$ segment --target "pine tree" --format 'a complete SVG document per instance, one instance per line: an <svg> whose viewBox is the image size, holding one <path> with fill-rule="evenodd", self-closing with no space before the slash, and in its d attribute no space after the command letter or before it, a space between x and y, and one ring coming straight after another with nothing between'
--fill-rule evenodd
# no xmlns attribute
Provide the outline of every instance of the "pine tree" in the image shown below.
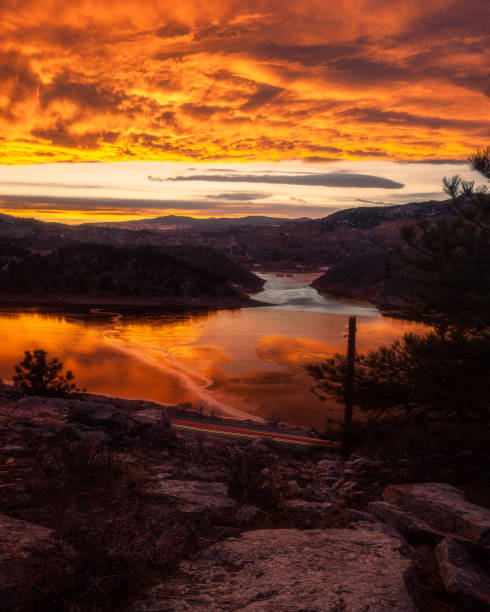
<svg viewBox="0 0 490 612"><path fill-rule="evenodd" d="M75 386L73 373L69 370L63 375L63 363L56 358L47 361L47 352L43 350L36 350L32 351L27 350L24 354L24 358L15 368L14 385L18 387L30 395L52 396L65 397L73 393L83 392Z"/></svg>

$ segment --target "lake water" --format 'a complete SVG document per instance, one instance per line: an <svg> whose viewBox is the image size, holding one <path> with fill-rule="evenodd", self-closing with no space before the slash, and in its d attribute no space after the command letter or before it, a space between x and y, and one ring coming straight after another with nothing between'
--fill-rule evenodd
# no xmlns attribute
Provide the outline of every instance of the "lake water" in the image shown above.
<svg viewBox="0 0 490 612"><path fill-rule="evenodd" d="M323 297L308 285L318 274L296 274L291 277L272 274L260 274L267 281L263 291L253 297L270 305L262 307L215 311L136 315L123 314L94 309L84 314L63 313L51 314L38 309L0 309L0 330L2 341L0 375L5 381L12 378L14 365L22 359L24 350L42 348L63 361L66 367L74 372L77 384L91 392L129 398L149 399L164 403L192 402L203 406L205 411L240 417L274 419L299 425L322 427L327 417L336 417L340 409L320 401L310 391L312 381L304 370L304 364L319 360L338 351L344 353L346 349L345 332L349 315L357 315L357 347L360 352L387 343L409 331L420 331L423 327L417 323L382 316L377 309L367 304Z"/></svg>

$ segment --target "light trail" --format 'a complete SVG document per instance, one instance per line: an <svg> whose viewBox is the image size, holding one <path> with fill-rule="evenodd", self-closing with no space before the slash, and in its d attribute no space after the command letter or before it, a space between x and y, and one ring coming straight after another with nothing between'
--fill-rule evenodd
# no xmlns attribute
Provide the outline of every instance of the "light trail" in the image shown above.
<svg viewBox="0 0 490 612"><path fill-rule="evenodd" d="M178 419L169 419L173 428L205 433L211 435L219 435L252 439L269 438L277 442L294 445L319 447L337 449L341 448L341 443L337 442L308 437L292 434L285 434L264 430L233 426L225 426L203 421L199 421Z"/></svg>

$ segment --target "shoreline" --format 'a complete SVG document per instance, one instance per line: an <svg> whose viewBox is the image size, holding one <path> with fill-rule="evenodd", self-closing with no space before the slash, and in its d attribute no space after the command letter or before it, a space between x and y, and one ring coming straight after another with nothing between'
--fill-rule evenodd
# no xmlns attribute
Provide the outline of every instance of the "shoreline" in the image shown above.
<svg viewBox="0 0 490 612"><path fill-rule="evenodd" d="M29 306L36 307L49 307L59 309L69 307L100 308L137 309L149 308L153 310L193 309L221 310L257 307L270 305L251 298L237 296L211 297L203 297L193 298L189 297L177 298L143 298L131 296L96 296L72 295L62 296L50 294L41 295L25 294L0 294L0 308Z"/></svg>

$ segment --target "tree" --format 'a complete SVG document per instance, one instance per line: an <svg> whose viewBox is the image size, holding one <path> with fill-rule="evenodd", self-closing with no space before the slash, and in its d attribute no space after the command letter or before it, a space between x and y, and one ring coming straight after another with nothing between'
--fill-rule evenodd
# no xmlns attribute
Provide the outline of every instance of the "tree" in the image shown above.
<svg viewBox="0 0 490 612"><path fill-rule="evenodd" d="M438 330L421 335L407 334L387 347L382 347L357 356L353 395L354 405L375 417L403 415L407 420L416 422L439 421L488 421L490 389L490 332L471 336L455 329L447 331ZM321 398L343 401L346 376L346 358L339 353L324 363L307 366L307 371L317 381L313 391Z"/></svg>
<svg viewBox="0 0 490 612"><path fill-rule="evenodd" d="M488 179L490 182L490 146L486 148L479 150L472 154L470 158L470 162L473 168Z"/></svg>
<svg viewBox="0 0 490 612"><path fill-rule="evenodd" d="M458 175L443 179L443 189L451 198L448 217L434 222L425 221L402 228L398 251L403 265L401 269L410 286L405 299L412 305L412 313L432 317L436 329L423 335L408 334L388 347L382 347L356 357L356 374L352 399L357 407L375 417L403 415L408 420L425 423L439 421L476 421L488 424L490 405L490 270L490 197L486 186L475 187L475 181L464 181ZM316 382L314 392L324 399L343 401L347 370L345 357L338 354L325 362L307 366L307 370ZM475 152L470 159L471 166L490 181L490 147Z"/></svg>
<svg viewBox="0 0 490 612"><path fill-rule="evenodd" d="M77 388L74 382L74 375L69 370L64 374L62 373L63 367L63 363L56 358L47 361L47 352L43 350L35 350L31 352L29 350L24 353L24 358L15 368L14 385L30 395L66 397L73 393L82 393L86 390L81 390Z"/></svg>
<svg viewBox="0 0 490 612"><path fill-rule="evenodd" d="M450 197L448 216L436 222L424 221L401 228L401 240L397 248L405 267L405 275L411 283L409 293L404 296L418 314L425 315L435 314L449 324L456 324L468 327L483 327L489 324L490 314L490 198L487 185L475 186L475 181L466 181L457 175L443 178L443 189ZM470 159L471 166L490 181L490 147L474 152Z"/></svg>

